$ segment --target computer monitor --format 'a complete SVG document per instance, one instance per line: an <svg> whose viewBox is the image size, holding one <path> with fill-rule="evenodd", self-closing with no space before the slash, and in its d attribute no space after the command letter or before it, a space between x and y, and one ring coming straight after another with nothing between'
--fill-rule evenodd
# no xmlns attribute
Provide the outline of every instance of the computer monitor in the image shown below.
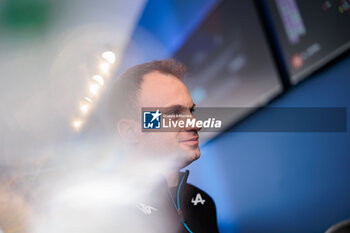
<svg viewBox="0 0 350 233"><path fill-rule="evenodd" d="M188 38L181 48L175 53L175 58L181 61L188 66L189 71L184 81L189 88L193 99L197 106L204 107L241 107L240 111L235 111L235 114L225 116L225 121L233 124L240 120L248 114L256 107L264 105L277 95L282 92L282 85L266 40L264 34L260 20L259 21L257 10L252 0L224 0L219 3Z"/></svg>
<svg viewBox="0 0 350 233"><path fill-rule="evenodd" d="M347 50L350 46L350 0L314 0L310 1L300 0L262 0L264 6L273 30L276 37L280 53L283 59L285 68L290 81L294 85Z"/></svg>

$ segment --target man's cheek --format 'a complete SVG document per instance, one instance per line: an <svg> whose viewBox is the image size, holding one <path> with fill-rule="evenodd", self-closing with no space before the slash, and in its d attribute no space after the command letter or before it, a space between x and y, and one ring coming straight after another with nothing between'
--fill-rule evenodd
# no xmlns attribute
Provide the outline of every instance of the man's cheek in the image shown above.
<svg viewBox="0 0 350 233"><path fill-rule="evenodd" d="M149 146L153 146L155 150L158 150L162 152L173 152L176 148L177 141L175 140L174 139L173 135L169 135L165 133L161 133L162 132L158 133L155 133L157 134L153 136L150 142L148 139L149 143Z"/></svg>

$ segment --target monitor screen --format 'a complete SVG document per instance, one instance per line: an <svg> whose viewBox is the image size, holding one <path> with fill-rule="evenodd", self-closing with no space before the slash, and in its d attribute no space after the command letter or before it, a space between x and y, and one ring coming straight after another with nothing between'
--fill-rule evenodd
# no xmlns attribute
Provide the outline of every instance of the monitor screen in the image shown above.
<svg viewBox="0 0 350 233"><path fill-rule="evenodd" d="M299 0L264 0L265 4L273 26L288 75L292 84L295 84L348 49L350 45L350 0L315 0L311 1Z"/></svg>
<svg viewBox="0 0 350 233"><path fill-rule="evenodd" d="M184 81L189 88L193 99L197 106L206 107L244 107L232 115L226 116L228 121L233 124L247 115L252 107L262 106L282 91L282 86L275 67L272 56L268 48L255 6L252 0L245 1L233 0L223 0L208 15L177 52L174 57L188 66L188 73Z"/></svg>

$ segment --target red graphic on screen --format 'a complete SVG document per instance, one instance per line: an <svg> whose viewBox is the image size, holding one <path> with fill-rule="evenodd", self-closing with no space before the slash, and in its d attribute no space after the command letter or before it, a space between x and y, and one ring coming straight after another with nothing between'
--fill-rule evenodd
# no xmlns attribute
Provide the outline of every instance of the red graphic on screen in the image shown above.
<svg viewBox="0 0 350 233"><path fill-rule="evenodd" d="M299 54L295 54L292 58L292 64L295 69L300 69L304 64L304 62L302 56L298 53Z"/></svg>

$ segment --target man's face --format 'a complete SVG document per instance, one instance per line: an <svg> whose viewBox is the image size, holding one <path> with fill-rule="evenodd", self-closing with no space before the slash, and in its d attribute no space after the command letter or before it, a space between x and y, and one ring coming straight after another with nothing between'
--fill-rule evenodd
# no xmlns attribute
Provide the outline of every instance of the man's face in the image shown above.
<svg viewBox="0 0 350 233"><path fill-rule="evenodd" d="M145 107L168 108L169 110L180 111L185 114L192 115L194 104L187 88L182 81L176 78L175 76L154 71L145 75L141 87L141 91L139 97L139 101L140 107ZM173 162L175 167L180 168L184 167L200 157L200 151L198 143L198 132L201 128L183 128L178 130L175 132L144 132L140 141L140 149L153 153L157 156L168 156L174 158Z"/></svg>

